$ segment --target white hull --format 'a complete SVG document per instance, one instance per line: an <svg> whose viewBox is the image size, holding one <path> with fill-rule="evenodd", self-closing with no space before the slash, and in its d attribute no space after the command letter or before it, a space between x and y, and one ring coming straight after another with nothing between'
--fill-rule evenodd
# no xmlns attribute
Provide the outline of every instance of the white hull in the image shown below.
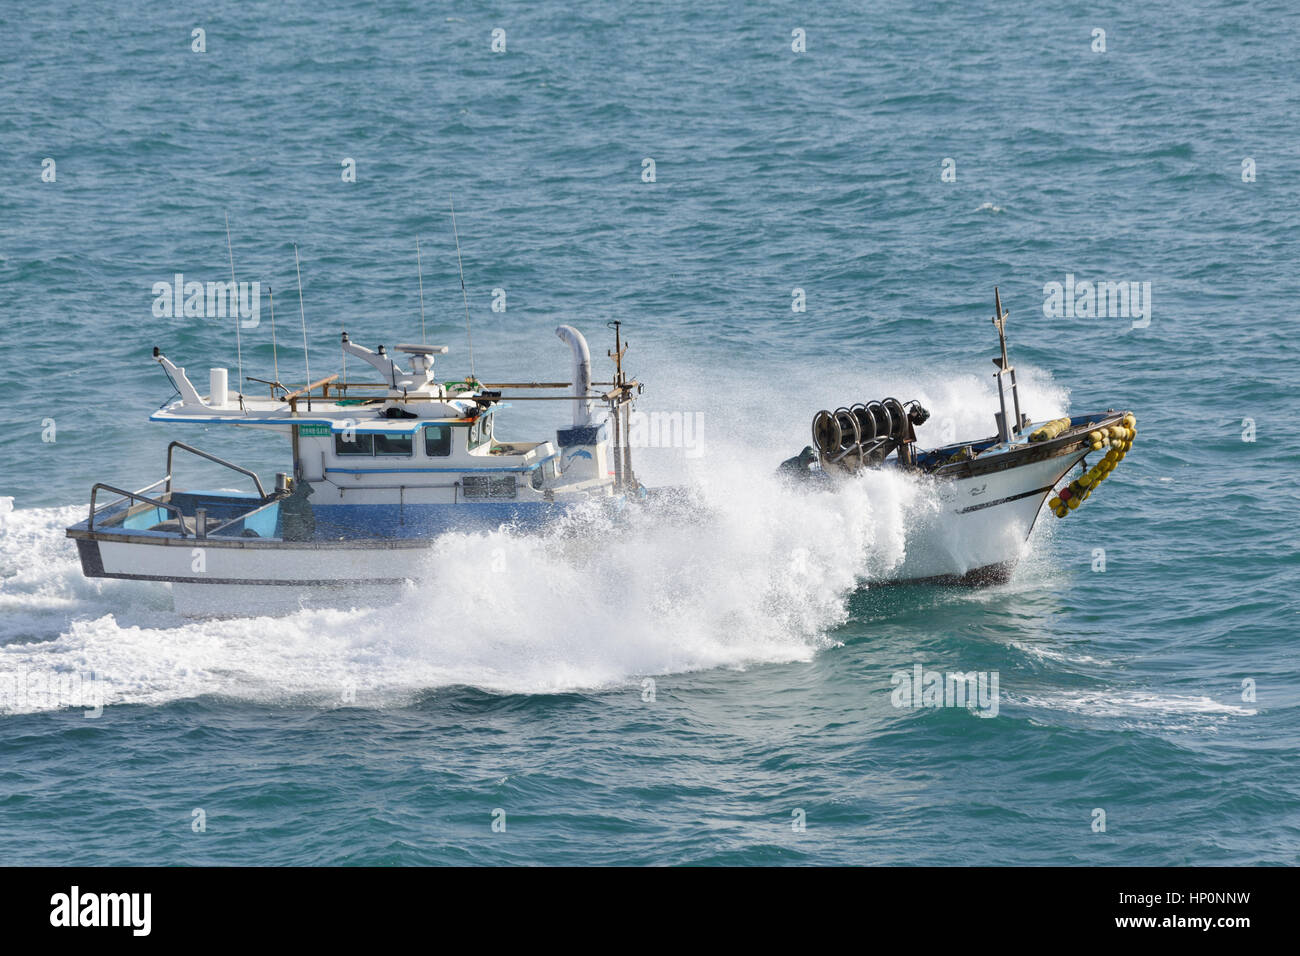
<svg viewBox="0 0 1300 956"><path fill-rule="evenodd" d="M204 615L236 613L254 605L260 610L291 610L309 604L373 603L427 577L439 556L439 537L295 543L271 539L215 539L103 536L78 541L87 572L98 576L171 582L178 612ZM905 561L880 583L933 580L990 583L1006 579L1018 561L1047 493L1084 454L1078 451L988 474L935 481L941 508L918 519L907 531Z"/></svg>
<svg viewBox="0 0 1300 956"><path fill-rule="evenodd" d="M1081 451L983 475L940 482L937 492L943 509L914 522L907 530L904 562L887 580L908 581L974 577L973 584L983 575L990 581L1006 578L1019 560L1047 495L1062 478L1085 454Z"/></svg>
<svg viewBox="0 0 1300 956"><path fill-rule="evenodd" d="M180 396L154 414L152 420L269 428L290 435L293 470L277 476L275 494L267 494L255 472L179 441L169 443L165 476L137 492L95 483L87 520L71 527L86 576L158 581L172 586L178 610L201 614L240 614L256 607L385 600L391 592L425 581L441 563L459 559L444 547L448 530L546 525L574 504L596 499L619 508L655 505L633 474L627 445L629 406L642 387L623 373L620 323L615 322L614 381L592 382L588 344L570 325L555 330L573 351L574 371L571 383L438 383L433 374L433 356L447 353L443 346L398 345L405 369L381 346L375 353L342 337L342 348L378 371L380 383L337 383L335 375L294 389L276 383L264 399L229 392L227 369L212 369L206 399L157 347L153 354ZM780 466L779 472L797 482L834 482L863 469L896 467L933 486L939 505L909 521L901 564L868 585L914 581L981 584L1007 580L1020 558L1044 501L1062 477L1103 440L1123 445L1136 433L1117 411L1052 420L1034 429L1021 407L1004 337L1005 314L995 289L1001 357L994 360L999 391L998 436L920 452L914 429L929 417L921 405L892 398L819 413L813 418L813 444ZM570 389L573 403L573 427L557 430L555 441L507 442L495 438L496 413L526 389ZM257 494L173 489L173 451L179 448L251 479ZM609 409L607 422L592 417L598 403ZM97 508L99 492L121 496Z"/></svg>

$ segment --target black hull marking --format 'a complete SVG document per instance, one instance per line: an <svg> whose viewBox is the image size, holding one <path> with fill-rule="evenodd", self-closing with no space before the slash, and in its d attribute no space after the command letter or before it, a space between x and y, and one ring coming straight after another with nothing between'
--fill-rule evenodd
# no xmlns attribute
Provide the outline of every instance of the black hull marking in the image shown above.
<svg viewBox="0 0 1300 956"><path fill-rule="evenodd" d="M956 510L956 514L963 514L988 508L1029 497L1040 494L1045 494L1053 489L1053 484L1044 487L995 500Z"/></svg>
<svg viewBox="0 0 1300 956"><path fill-rule="evenodd" d="M83 573L85 577L106 577L99 548L98 541L78 538L76 542Z"/></svg>

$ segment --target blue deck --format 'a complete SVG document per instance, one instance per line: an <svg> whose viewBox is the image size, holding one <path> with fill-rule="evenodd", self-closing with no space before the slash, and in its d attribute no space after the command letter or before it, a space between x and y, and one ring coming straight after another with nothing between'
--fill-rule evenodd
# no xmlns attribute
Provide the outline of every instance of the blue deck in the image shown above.
<svg viewBox="0 0 1300 956"><path fill-rule="evenodd" d="M474 503L398 505L311 505L315 528L310 540L424 537L452 531L494 530L503 525L519 528L537 528L563 515L570 506L556 503L507 501ZM229 521L230 525L208 536L219 538L249 537L279 539L285 534L283 516L277 500L263 505L257 496L237 492L174 492L169 499L190 520L200 508L206 509L209 529ZM175 516L164 508L150 507L129 515L123 523L112 520L125 509L119 506L111 506L97 514L95 530L103 533L128 532L134 535L176 536L175 530L152 530Z"/></svg>
<svg viewBox="0 0 1300 956"><path fill-rule="evenodd" d="M200 507L207 510L209 527L237 518L255 508L262 500L255 495L242 493L193 491L172 493L170 500L189 518L193 518ZM247 536L244 531L250 531L261 537L277 537L280 533L278 504L274 502L236 522L216 536ZM174 516L163 508L149 508L129 516L120 527L135 532L146 531Z"/></svg>

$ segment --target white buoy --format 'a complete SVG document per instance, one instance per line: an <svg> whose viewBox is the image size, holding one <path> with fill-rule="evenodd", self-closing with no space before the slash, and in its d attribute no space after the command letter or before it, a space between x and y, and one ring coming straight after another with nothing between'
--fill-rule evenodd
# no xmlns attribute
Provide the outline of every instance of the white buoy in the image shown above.
<svg viewBox="0 0 1300 956"><path fill-rule="evenodd" d="M224 368L210 368L210 404L214 406L225 406L228 401L228 370Z"/></svg>

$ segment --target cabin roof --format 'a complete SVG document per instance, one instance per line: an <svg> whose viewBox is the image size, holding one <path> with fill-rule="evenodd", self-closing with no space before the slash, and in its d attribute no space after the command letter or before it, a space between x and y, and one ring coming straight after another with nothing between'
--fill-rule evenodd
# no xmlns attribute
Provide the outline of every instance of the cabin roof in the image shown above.
<svg viewBox="0 0 1300 956"><path fill-rule="evenodd" d="M167 403L150 416L150 421L245 426L325 426L337 434L349 429L364 433L410 434L429 424L468 426L481 417L492 414L499 408L509 407L509 403L495 403L472 417L468 414L478 406L472 401L452 399L398 406L412 411L417 418L388 418L385 413L386 403L341 405L333 401L313 399L310 412L302 408L295 416L287 403L246 399L244 411L240 410L237 401L218 408L184 406L180 398ZM421 404L432 404L457 409L458 415L438 416L421 414Z"/></svg>

